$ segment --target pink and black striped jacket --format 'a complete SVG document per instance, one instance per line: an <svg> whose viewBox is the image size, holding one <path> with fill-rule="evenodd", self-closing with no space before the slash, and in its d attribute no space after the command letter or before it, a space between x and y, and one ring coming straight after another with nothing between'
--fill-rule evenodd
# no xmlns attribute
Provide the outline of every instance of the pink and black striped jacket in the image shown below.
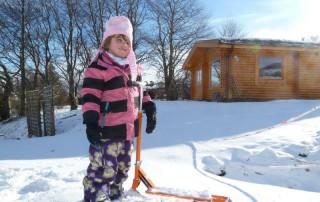
<svg viewBox="0 0 320 202"><path fill-rule="evenodd" d="M83 120L84 124L94 124L98 123L103 139L113 139L132 140L134 136L137 136L138 132L138 121L139 99L139 91L138 87L128 85L128 81L130 80L130 69L128 65L122 66L112 60L110 56L104 52L100 52L96 60L91 63L85 71L83 86L81 90L82 98L82 106ZM152 99L148 96L143 98L144 101L149 101ZM138 70L138 79L142 78Z"/></svg>

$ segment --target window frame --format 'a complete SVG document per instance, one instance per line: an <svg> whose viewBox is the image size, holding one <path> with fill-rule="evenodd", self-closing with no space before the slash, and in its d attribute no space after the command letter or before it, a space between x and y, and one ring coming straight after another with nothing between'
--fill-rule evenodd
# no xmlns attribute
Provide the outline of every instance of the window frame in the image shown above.
<svg viewBox="0 0 320 202"><path fill-rule="evenodd" d="M202 84L202 68L198 68L200 69L197 69L197 84L200 85Z"/></svg>
<svg viewBox="0 0 320 202"><path fill-rule="evenodd" d="M220 86L221 82L221 61L219 60L213 60L210 64L210 86L213 87ZM216 86L215 83L211 82L213 81L212 77L213 79L213 74L212 74L213 72L212 71L214 67L214 63L215 64L218 63L219 65L219 79L218 77L214 77L214 78L218 78L218 81Z"/></svg>
<svg viewBox="0 0 320 202"><path fill-rule="evenodd" d="M275 56L259 56L258 59L257 63L259 64L257 65L258 71L258 75L259 79L268 80L282 80L284 77L284 59L283 57ZM281 70L280 75L281 73L280 77L272 76L265 76L261 75L261 65L262 59L268 60L267 59L275 60L279 60L280 62L280 72ZM272 64L271 61L270 64Z"/></svg>

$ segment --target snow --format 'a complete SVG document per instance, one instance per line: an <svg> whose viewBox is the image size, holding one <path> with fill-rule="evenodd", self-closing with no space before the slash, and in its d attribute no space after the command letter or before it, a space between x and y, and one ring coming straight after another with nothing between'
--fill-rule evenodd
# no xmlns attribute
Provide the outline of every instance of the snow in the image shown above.
<svg viewBox="0 0 320 202"><path fill-rule="evenodd" d="M234 44L249 45L253 45L258 46L256 45L273 46L279 46L292 47L311 48L319 48L320 46L320 44L315 42L302 41L292 40L277 39L259 38L238 38L240 39L234 38L220 38L219 41L220 43L229 44Z"/></svg>
<svg viewBox="0 0 320 202"><path fill-rule="evenodd" d="M242 202L301 201L316 202L320 201L320 119L319 100L282 100L263 102L248 102L224 103L193 101L163 101L155 100L158 110L158 121L156 130L151 135L143 134L142 151L142 167L156 186L169 192L179 193L201 197L208 197L212 194L229 196L234 202ZM82 200L82 181L88 165L88 144L85 133L85 128L82 123L81 108L72 112L67 107L55 110L56 135L51 137L27 138L27 127L25 118L16 119L5 124L0 123L0 195L1 201L30 201L35 202L40 201L77 202ZM125 183L126 195L125 201L131 202L152 201L180 201L176 199L162 198L145 194L146 187L141 183L138 189L142 196L136 194L130 190L135 169L131 167L129 178ZM135 152L132 159L134 164ZM142 127L145 128L145 120Z"/></svg>

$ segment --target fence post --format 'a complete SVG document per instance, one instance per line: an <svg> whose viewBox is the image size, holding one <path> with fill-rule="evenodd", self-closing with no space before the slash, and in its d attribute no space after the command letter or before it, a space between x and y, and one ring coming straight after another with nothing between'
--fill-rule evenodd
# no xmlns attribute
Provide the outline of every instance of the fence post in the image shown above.
<svg viewBox="0 0 320 202"><path fill-rule="evenodd" d="M53 93L53 87L51 86L46 86L48 87L44 87L44 97L43 110L44 128L44 132L45 136L51 136L55 135L55 129L54 112Z"/></svg>
<svg viewBox="0 0 320 202"><path fill-rule="evenodd" d="M42 136L41 124L40 109L40 95L38 90L33 90L35 91L30 91L26 92L27 104L27 118L28 132L28 136L31 137L33 136L40 137Z"/></svg>

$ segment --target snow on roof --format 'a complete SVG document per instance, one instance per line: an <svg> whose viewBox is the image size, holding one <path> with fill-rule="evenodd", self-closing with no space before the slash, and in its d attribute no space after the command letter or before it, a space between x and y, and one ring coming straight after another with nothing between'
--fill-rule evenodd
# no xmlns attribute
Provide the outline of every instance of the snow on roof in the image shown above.
<svg viewBox="0 0 320 202"><path fill-rule="evenodd" d="M263 39L251 38L231 39L225 38L222 38L218 39L220 44L227 44L246 45L252 45L271 46L280 46L293 47L312 48L320 48L320 43L307 42L301 41L284 40L270 39Z"/></svg>

